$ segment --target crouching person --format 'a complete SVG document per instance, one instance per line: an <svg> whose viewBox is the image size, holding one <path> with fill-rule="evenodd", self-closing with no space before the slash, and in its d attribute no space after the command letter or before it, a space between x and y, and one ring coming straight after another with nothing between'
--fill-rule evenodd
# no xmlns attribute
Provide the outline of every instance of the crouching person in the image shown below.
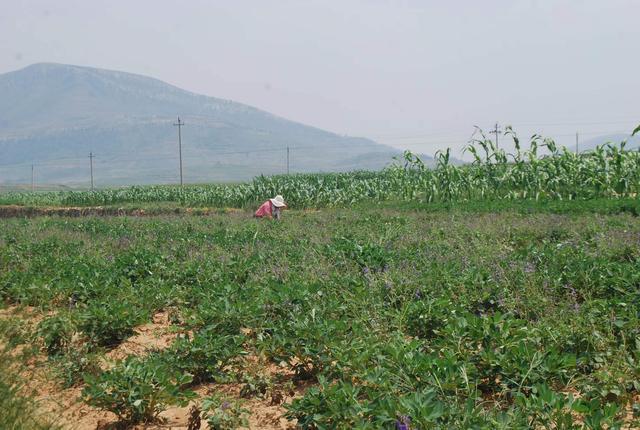
<svg viewBox="0 0 640 430"><path fill-rule="evenodd" d="M279 220L281 216L281 210L286 207L286 203L281 195L277 195L277 196L266 201L261 205L255 213L253 217L260 218L274 218Z"/></svg>

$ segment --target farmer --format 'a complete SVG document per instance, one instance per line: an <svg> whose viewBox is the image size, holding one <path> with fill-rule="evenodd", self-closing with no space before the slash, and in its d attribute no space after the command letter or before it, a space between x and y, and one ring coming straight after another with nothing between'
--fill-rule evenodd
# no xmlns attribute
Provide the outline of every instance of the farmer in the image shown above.
<svg viewBox="0 0 640 430"><path fill-rule="evenodd" d="M281 209L286 207L285 201L281 195L277 195L277 196L268 200L261 205L255 213L254 216L258 218L264 218L262 217L273 218L279 220L281 215Z"/></svg>

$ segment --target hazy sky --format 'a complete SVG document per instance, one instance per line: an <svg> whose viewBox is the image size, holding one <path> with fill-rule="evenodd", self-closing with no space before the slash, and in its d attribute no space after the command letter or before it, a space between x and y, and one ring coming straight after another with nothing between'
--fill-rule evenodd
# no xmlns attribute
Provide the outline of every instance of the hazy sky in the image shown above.
<svg viewBox="0 0 640 430"><path fill-rule="evenodd" d="M424 0L245 0L212 1L127 0L0 0L0 74L38 62L58 62L121 70L152 76L192 91L249 104L288 118L343 134L366 136L381 142L429 153L446 145L459 149L473 130L474 123L488 129L495 121L514 125L524 135L537 131L556 137L562 143L573 143L571 135L580 129L585 139L599 133L630 131L640 120L640 0L503 0L432 1Z"/></svg>

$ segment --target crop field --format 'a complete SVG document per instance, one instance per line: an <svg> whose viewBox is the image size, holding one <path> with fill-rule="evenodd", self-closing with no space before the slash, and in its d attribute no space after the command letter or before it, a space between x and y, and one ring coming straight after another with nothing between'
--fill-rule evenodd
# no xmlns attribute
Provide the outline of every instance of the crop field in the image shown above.
<svg viewBox="0 0 640 430"><path fill-rule="evenodd" d="M316 211L290 210L281 223L251 219L249 212L205 216L5 219L0 233L0 294L5 305L0 321L5 336L3 373L16 376L2 381L3 411L16 411L17 422L7 414L0 421L4 428L48 428L48 424L92 429L151 421L184 428L200 420L213 428L387 428L630 428L638 426L640 375L640 224L637 199L582 202L507 204L484 202L448 207L428 204L395 204Z"/></svg>
<svg viewBox="0 0 640 430"><path fill-rule="evenodd" d="M476 161L463 167L449 164L449 152L439 153L436 168L428 169L410 152L396 166L377 172L260 177L248 184L175 187L138 187L90 192L3 193L0 238L0 429L78 428L83 429L151 428L387 429L593 429L640 428L640 154L612 144L578 155L556 148L553 142L534 136L525 151L512 133L518 151L508 155L483 137L466 148ZM251 207L275 193L283 194L291 206L280 222L251 218Z"/></svg>
<svg viewBox="0 0 640 430"><path fill-rule="evenodd" d="M574 200L600 197L615 198L637 196L640 186L640 151L625 151L625 143L610 143L585 153L575 154L557 146L554 141L534 135L525 146L510 128L506 135L512 138L515 151L508 153L483 136L473 141L466 147L465 152L473 156L473 163L461 166L450 164L450 150L437 153L435 168L427 168L419 158L408 152L392 166L379 172L366 171L342 173L283 175L267 177L261 176L248 183L229 185L191 185L184 188L173 186L150 186L100 190L96 191L10 192L0 194L0 205L53 206L155 205L164 203L193 207L248 207L263 201L266 196L285 195L289 204L296 209L349 205L364 201L402 201L453 202L486 199L510 200L533 199Z"/></svg>

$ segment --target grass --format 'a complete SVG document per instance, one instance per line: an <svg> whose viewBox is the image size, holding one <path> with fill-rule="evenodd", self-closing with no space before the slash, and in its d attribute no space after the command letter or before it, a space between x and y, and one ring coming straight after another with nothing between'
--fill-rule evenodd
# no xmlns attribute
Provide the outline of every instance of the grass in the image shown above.
<svg viewBox="0 0 640 430"><path fill-rule="evenodd" d="M634 198L621 198L615 199L597 198L586 200L552 200L548 199L538 200L473 200L462 203L446 202L433 203L419 202L384 202L377 204L381 207L391 209L396 208L406 210L413 210L425 212L441 212L445 211L452 212L487 213L504 212L515 212L523 214L535 214L539 213L558 214L590 214L609 215L626 213L637 217L640 213L640 199Z"/></svg>
<svg viewBox="0 0 640 430"><path fill-rule="evenodd" d="M248 380L240 365L248 355L284 364L296 380L312 386L287 408L302 428L391 428L408 420L417 428L599 428L631 423L640 388L640 291L640 223L637 200L614 200L534 202L477 201L460 204L385 203L314 211L286 211L282 223L251 219L249 211L196 217L179 216L0 219L0 295L6 303L30 305L56 314L42 322L39 342L53 342L56 361L72 353L64 339L81 339L88 354L104 354L160 309L168 311L176 325L193 333L167 350L136 362L133 370L120 369L87 378L86 402L105 405L103 388L131 389L129 372L147 384L160 384L153 395L171 399L191 389L176 382L195 375L193 383L224 384L231 380ZM127 406L125 392L117 415L131 417L148 399ZM177 369L184 375L167 374ZM77 306L68 309L70 298Z"/></svg>

